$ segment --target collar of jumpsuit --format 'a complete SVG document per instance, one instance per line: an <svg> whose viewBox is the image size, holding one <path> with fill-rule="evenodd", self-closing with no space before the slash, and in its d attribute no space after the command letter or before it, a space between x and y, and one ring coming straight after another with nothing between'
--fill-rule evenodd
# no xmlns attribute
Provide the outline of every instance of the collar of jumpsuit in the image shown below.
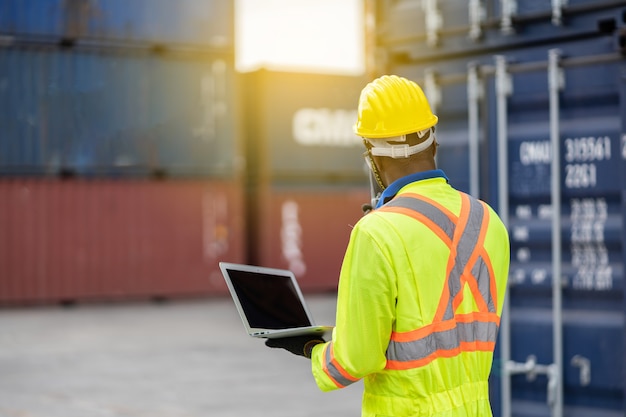
<svg viewBox="0 0 626 417"><path fill-rule="evenodd" d="M405 186L413 182L428 179L440 177L444 178L447 182L449 181L444 172L440 169L435 169L416 173L400 178L393 182L383 191L375 209L380 207L389 201Z"/></svg>

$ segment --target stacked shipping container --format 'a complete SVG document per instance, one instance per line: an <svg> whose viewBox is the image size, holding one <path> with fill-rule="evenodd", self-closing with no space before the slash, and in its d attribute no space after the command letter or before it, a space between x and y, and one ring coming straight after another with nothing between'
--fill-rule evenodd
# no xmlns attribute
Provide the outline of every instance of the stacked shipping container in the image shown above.
<svg viewBox="0 0 626 417"><path fill-rule="evenodd" d="M0 235L0 304L209 295L226 292L216 264L221 260L293 269L305 291L333 291L336 287L340 266L352 225L362 216L361 205L369 200L360 140L352 133L358 95L366 80L362 77L283 73L263 71L242 75L234 71L233 2L189 0L176 2L147 0L98 2L57 0L47 2L11 0L0 4L0 221L6 232Z"/></svg>
<svg viewBox="0 0 626 417"><path fill-rule="evenodd" d="M352 225L362 216L361 205L369 201L361 141L353 132L352 127L356 119L356 105L361 90L365 83L364 77L357 77L273 72L262 70L246 75L244 81L247 161L248 165L248 232L250 237L248 254L252 263L290 269L295 272L304 290L334 290Z"/></svg>
<svg viewBox="0 0 626 417"><path fill-rule="evenodd" d="M7 1L0 4L0 197L1 247L0 304L199 295L226 292L216 263L223 258L244 262L244 208L238 123L237 80L234 69L233 6L229 1L63 1Z"/></svg>
<svg viewBox="0 0 626 417"><path fill-rule="evenodd" d="M623 415L625 394L624 359L624 287L626 188L624 134L626 111L623 56L626 3L619 1L423 1L374 1L378 17L377 56L387 57L377 71L403 75L421 82L438 115L439 163L456 186L489 201L498 211L509 227L512 245L510 287L500 330L500 340L491 385L495 416L542 416Z"/></svg>

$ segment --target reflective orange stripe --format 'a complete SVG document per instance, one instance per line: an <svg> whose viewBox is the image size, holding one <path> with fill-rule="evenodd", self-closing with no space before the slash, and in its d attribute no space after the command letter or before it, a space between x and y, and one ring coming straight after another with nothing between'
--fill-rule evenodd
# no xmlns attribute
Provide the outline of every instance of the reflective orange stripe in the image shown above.
<svg viewBox="0 0 626 417"><path fill-rule="evenodd" d="M332 341L324 347L323 359L323 370L326 374L338 388L342 388L357 381L359 379L351 375L336 361L334 354L334 345Z"/></svg>

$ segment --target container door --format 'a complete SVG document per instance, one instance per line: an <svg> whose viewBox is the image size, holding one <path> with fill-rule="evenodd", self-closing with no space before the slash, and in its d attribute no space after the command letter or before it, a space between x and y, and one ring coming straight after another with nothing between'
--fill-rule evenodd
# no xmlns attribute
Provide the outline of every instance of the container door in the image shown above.
<svg viewBox="0 0 626 417"><path fill-rule="evenodd" d="M624 388L623 371L624 362L623 207L624 182L619 179L623 167L622 140L624 105L620 93L623 89L619 56L574 56L588 47L583 43L563 49L531 49L495 58L495 72L489 93L490 108L489 139L495 158L504 150L507 178L498 175L492 188L497 190L500 211L508 224L511 241L511 259L509 301L503 317L499 349L503 363L494 373L494 386L500 383L502 398L500 415L528 416L543 415L623 415Z"/></svg>

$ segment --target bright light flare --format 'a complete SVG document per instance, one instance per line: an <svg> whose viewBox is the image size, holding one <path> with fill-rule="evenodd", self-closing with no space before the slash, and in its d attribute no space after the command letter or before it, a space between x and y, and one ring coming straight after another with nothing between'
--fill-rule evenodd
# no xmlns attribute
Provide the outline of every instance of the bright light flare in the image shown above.
<svg viewBox="0 0 626 417"><path fill-rule="evenodd" d="M246 72L264 68L268 70L351 75L362 75L364 71L364 33L363 0L235 0L235 26L236 66L238 71Z"/></svg>

